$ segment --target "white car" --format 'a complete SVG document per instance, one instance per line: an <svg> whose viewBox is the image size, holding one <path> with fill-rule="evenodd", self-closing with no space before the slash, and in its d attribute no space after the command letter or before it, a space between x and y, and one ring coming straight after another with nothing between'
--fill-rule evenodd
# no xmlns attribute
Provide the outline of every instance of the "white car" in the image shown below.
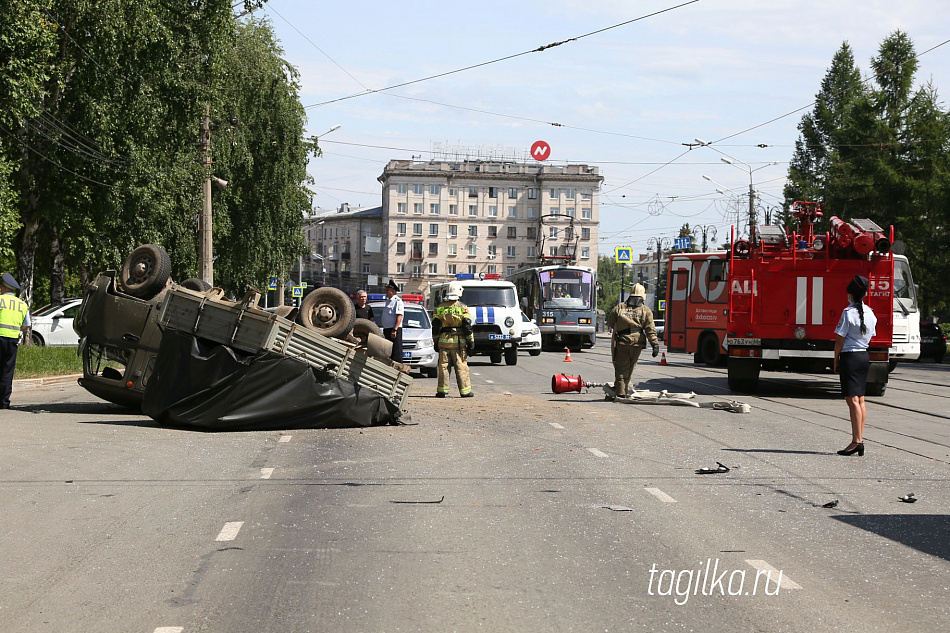
<svg viewBox="0 0 950 633"><path fill-rule="evenodd" d="M519 344L519 350L523 350L528 351L531 356L537 356L541 354L541 334L538 326L522 312L522 321L521 340Z"/></svg>
<svg viewBox="0 0 950 633"><path fill-rule="evenodd" d="M403 329L403 363L420 371L429 378L438 376L438 355L433 346L432 325L428 314L422 305L416 303L404 302ZM375 321L381 327L380 322L386 302L372 302L368 303L373 307Z"/></svg>
<svg viewBox="0 0 950 633"><path fill-rule="evenodd" d="M79 336L73 329L74 319L78 311L83 299L68 299L64 304L56 305L47 305L31 314L32 330L32 343L37 346L79 346Z"/></svg>

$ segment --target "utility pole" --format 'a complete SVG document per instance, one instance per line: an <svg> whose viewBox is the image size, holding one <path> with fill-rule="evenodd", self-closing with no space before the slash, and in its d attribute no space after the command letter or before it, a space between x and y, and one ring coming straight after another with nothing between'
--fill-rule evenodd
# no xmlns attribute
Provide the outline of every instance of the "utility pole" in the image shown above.
<svg viewBox="0 0 950 633"><path fill-rule="evenodd" d="M659 294L661 270L662 253L665 247L668 249L671 243L669 238L665 237L654 237L649 240L647 247L649 250L655 243L657 262L657 279L654 293L655 297L655 304L654 311L658 313L659 311L659 303L660 299Z"/></svg>
<svg viewBox="0 0 950 633"><path fill-rule="evenodd" d="M213 287L212 228L212 204L211 193L212 181L211 166L213 162L211 156L211 138L210 105L206 104L205 113L202 119L201 126L200 146L206 178L203 184L203 209L199 221L200 230L199 255L200 277Z"/></svg>

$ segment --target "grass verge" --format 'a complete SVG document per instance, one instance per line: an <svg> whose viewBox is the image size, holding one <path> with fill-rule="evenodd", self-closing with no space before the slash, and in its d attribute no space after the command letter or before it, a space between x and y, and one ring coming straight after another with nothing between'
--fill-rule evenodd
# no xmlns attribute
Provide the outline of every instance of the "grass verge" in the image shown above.
<svg viewBox="0 0 950 633"><path fill-rule="evenodd" d="M14 379L38 378L82 373L82 362L77 353L77 347L53 347L21 346L18 351Z"/></svg>

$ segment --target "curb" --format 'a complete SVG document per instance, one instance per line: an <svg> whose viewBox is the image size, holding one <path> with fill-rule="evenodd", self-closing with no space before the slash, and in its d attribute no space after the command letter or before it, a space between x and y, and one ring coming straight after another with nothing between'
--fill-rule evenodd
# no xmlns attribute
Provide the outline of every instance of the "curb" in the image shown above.
<svg viewBox="0 0 950 633"><path fill-rule="evenodd" d="M62 386L76 384L77 380L82 377L82 374L72 374L74 375L57 376L29 379L19 379L13 381L13 390L27 390L55 386Z"/></svg>

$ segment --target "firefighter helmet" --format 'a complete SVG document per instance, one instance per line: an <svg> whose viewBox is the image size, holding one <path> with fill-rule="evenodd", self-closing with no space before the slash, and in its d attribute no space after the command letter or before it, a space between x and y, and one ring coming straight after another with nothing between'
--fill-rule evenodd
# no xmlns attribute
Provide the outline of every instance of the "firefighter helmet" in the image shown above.
<svg viewBox="0 0 950 633"><path fill-rule="evenodd" d="M447 291L445 297L446 300L459 300L463 292L463 288L460 282L452 282L447 286Z"/></svg>
<svg viewBox="0 0 950 633"><path fill-rule="evenodd" d="M632 288L630 292L631 296L636 296L644 298L646 297L645 287L641 284L637 283Z"/></svg>

